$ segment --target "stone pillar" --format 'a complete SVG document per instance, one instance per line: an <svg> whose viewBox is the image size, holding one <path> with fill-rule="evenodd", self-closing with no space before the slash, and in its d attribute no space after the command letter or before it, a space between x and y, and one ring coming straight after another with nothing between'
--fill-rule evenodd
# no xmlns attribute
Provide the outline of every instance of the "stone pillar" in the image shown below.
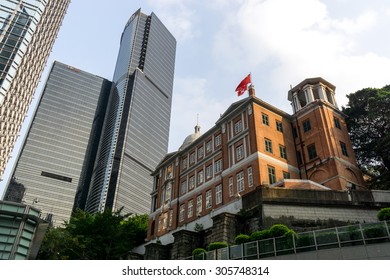
<svg viewBox="0 0 390 280"><path fill-rule="evenodd" d="M226 242L229 244L234 244L234 239L236 235L236 226L237 220L235 215L230 213L222 213L212 218L214 219L213 220L212 234L210 237L210 243L213 242Z"/></svg>
<svg viewBox="0 0 390 280"><path fill-rule="evenodd" d="M158 244L156 243L151 243L145 246L145 252L144 259L147 260L168 260L170 256L170 246Z"/></svg>
<svg viewBox="0 0 390 280"><path fill-rule="evenodd" d="M171 254L170 258L174 260L184 259L188 257L192 256L192 251L196 248L202 247L202 236L200 233L186 230L181 230L174 233L173 232L174 239L173 248L172 246Z"/></svg>

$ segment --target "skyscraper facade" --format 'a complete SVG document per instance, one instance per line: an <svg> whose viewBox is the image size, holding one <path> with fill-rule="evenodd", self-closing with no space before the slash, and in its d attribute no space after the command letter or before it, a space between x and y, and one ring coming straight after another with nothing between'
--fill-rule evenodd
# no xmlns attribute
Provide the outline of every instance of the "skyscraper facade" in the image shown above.
<svg viewBox="0 0 390 280"><path fill-rule="evenodd" d="M3 0L0 6L0 179L3 175L4 170L9 158L31 101L50 52L70 1L71 0L22 0L18 1L10 0Z"/></svg>
<svg viewBox="0 0 390 280"><path fill-rule="evenodd" d="M175 39L154 13L146 15L139 10L131 16L127 23L122 34L117 62L113 78L114 85L111 91L105 121L86 202L85 209L90 212L103 211L106 207L115 210L124 207L124 213L148 213L150 209L150 193L152 189L153 182L151 174L159 162L167 152L172 98L176 43Z"/></svg>
<svg viewBox="0 0 390 280"><path fill-rule="evenodd" d="M25 186L24 203L34 206L41 209L42 217L53 216L53 225L60 225L71 216L75 196L79 186L84 184L90 174L100 135L101 127L103 123L105 109L111 86L111 82L107 80L56 61L52 67L30 129L15 169L14 176L19 183Z"/></svg>

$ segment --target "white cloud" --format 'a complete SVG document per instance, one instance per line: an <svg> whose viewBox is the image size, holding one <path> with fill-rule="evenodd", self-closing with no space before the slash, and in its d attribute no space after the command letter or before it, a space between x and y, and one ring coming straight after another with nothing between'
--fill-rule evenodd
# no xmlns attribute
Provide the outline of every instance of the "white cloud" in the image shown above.
<svg viewBox="0 0 390 280"><path fill-rule="evenodd" d="M154 5L154 11L167 27L173 34L179 43L192 39L196 36L196 19L194 16L194 12L190 9L190 5L192 1L188 2L184 2L180 0L162 0L156 1L152 0L154 1L149 1L150 5Z"/></svg>
<svg viewBox="0 0 390 280"><path fill-rule="evenodd" d="M371 31L377 23L378 14L372 10L367 10L355 15L346 15L340 20L330 14L324 1L314 0L298 0L294 1L286 0L247 0L239 7L234 17L230 15L225 18L225 26L221 32L215 36L214 51L215 60L222 69L228 60L232 71L240 70L244 67L255 70L259 74L267 77L268 88L275 91L273 104L278 104L281 100L285 100L285 94L289 88L285 87L293 82L298 83L306 78L320 76L336 85L338 92L337 96L340 104L346 104L345 94L351 93L351 89L357 90L375 84L382 87L388 80L388 69L390 69L390 58L376 54L368 48L366 42L360 41L364 34Z"/></svg>

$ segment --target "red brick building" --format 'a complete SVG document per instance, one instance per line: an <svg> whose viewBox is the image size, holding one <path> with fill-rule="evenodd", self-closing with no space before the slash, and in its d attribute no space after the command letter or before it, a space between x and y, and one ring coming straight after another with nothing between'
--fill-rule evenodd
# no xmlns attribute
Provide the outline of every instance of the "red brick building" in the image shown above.
<svg viewBox="0 0 390 280"><path fill-rule="evenodd" d="M249 90L249 97L232 104L209 131L201 135L199 126L195 126L195 132L187 137L178 151L167 155L155 170L152 197L152 207L149 221L148 240L158 238L166 243L172 243L172 233L181 229L196 230L201 224L204 229L212 226L212 217L223 212L235 214L241 209L240 197L253 191L259 187L312 189L346 191L350 188L357 189L365 187L361 171L358 169L345 122L345 116L337 107L334 95L336 90L333 85L321 78L313 78L305 80L288 92L288 98L292 103L294 113L291 115L271 105L256 97L252 86Z"/></svg>

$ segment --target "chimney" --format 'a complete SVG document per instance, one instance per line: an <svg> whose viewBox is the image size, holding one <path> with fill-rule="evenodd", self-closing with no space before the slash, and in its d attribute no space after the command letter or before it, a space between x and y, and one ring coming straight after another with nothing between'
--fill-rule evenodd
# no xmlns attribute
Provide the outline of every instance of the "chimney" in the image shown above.
<svg viewBox="0 0 390 280"><path fill-rule="evenodd" d="M251 83L248 89L249 95L249 97L255 97L255 91L253 83L252 85Z"/></svg>

